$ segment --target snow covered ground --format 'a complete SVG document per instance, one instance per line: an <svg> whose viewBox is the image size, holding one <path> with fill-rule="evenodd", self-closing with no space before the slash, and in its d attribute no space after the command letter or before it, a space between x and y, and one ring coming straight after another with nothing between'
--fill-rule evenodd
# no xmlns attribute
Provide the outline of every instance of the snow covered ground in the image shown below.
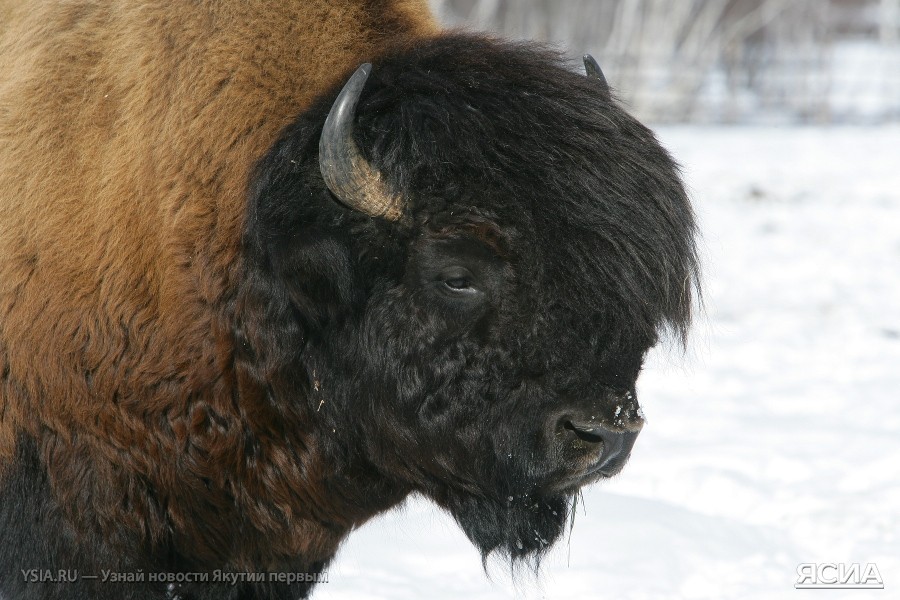
<svg viewBox="0 0 900 600"><path fill-rule="evenodd" d="M659 134L682 164L702 223L705 263L706 306L686 357L671 347L655 353L641 378L639 392L648 420L624 473L587 491L570 539L561 541L538 576L512 581L501 565L492 565L489 580L481 569L480 558L450 518L420 499L367 525L350 537L314 597L318 600L379 599L631 598L635 599L712 598L900 598L900 127L861 129L672 128ZM876 563L884 581L885 591L809 591L793 589L799 562Z"/></svg>

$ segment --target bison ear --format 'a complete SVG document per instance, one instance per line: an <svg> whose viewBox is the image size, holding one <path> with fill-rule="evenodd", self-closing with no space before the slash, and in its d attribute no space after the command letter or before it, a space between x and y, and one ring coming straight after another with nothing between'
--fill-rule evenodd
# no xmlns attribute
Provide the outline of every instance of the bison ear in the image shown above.
<svg viewBox="0 0 900 600"><path fill-rule="evenodd" d="M346 312L353 300L354 280L352 262L345 242L314 230L307 230L297 235L283 250L283 254L277 261L279 277L286 287L287 295L297 314L302 317L307 328L320 328Z"/></svg>
<svg viewBox="0 0 900 600"><path fill-rule="evenodd" d="M583 58L586 74L589 77L598 80L600 84L602 93L605 99L609 99L611 95L610 89L606 78L596 60L589 54L585 54Z"/></svg>

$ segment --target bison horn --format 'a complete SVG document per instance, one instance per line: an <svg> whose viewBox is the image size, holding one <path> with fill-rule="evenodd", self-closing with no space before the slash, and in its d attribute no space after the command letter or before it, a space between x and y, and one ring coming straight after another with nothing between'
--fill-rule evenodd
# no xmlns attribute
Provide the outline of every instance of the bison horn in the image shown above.
<svg viewBox="0 0 900 600"><path fill-rule="evenodd" d="M319 159L320 171L329 190L345 205L368 215L393 221L399 220L403 215L402 198L389 190L381 175L362 155L353 137L353 122L360 95L372 68L371 64L365 63L359 67L346 83L334 103L326 119L319 145Z"/></svg>
<svg viewBox="0 0 900 600"><path fill-rule="evenodd" d="M610 97L610 89L606 78L596 60L589 54L584 54L583 60L587 76L597 79L601 86L603 92L606 97Z"/></svg>

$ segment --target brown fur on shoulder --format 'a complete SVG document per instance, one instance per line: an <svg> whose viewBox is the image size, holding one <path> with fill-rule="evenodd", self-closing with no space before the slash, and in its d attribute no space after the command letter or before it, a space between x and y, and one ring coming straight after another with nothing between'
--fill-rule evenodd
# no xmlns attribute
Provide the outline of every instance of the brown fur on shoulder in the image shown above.
<svg viewBox="0 0 900 600"><path fill-rule="evenodd" d="M152 542L171 542L212 564L249 565L302 554L309 558L330 556L345 531L357 523L351 508L329 529L320 525L337 499L328 496L310 432L281 432L291 444L273 438L273 419L262 397L237 399L231 342L224 312L236 269L249 171L281 130L321 92L388 45L437 32L425 0L125 0L96 1L0 0L0 467L13 459L17 435L35 437L58 501L78 528L111 540L121 528L143 532ZM257 459L253 470L245 467L250 444Z"/></svg>

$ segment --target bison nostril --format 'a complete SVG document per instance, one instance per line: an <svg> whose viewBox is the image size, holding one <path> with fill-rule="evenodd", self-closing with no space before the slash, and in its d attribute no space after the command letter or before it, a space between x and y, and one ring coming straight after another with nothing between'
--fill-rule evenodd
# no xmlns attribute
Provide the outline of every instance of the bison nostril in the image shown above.
<svg viewBox="0 0 900 600"><path fill-rule="evenodd" d="M582 425L576 425L570 421L566 421L564 424L564 428L573 432L581 440L586 442L595 444L604 442L603 429L599 427L586 426Z"/></svg>
<svg viewBox="0 0 900 600"><path fill-rule="evenodd" d="M625 445L627 434L619 431L614 431L602 426L595 424L580 424L569 421L565 421L564 428L571 431L581 440L593 444L603 444L602 452L604 457L608 460L621 453Z"/></svg>
<svg viewBox="0 0 900 600"><path fill-rule="evenodd" d="M624 464L628 457L638 435L638 431L614 431L596 423L581 423L569 420L562 420L562 431L571 431L577 439L584 443L590 444L599 450L598 461L592 465L591 470L608 475L615 474Z"/></svg>

